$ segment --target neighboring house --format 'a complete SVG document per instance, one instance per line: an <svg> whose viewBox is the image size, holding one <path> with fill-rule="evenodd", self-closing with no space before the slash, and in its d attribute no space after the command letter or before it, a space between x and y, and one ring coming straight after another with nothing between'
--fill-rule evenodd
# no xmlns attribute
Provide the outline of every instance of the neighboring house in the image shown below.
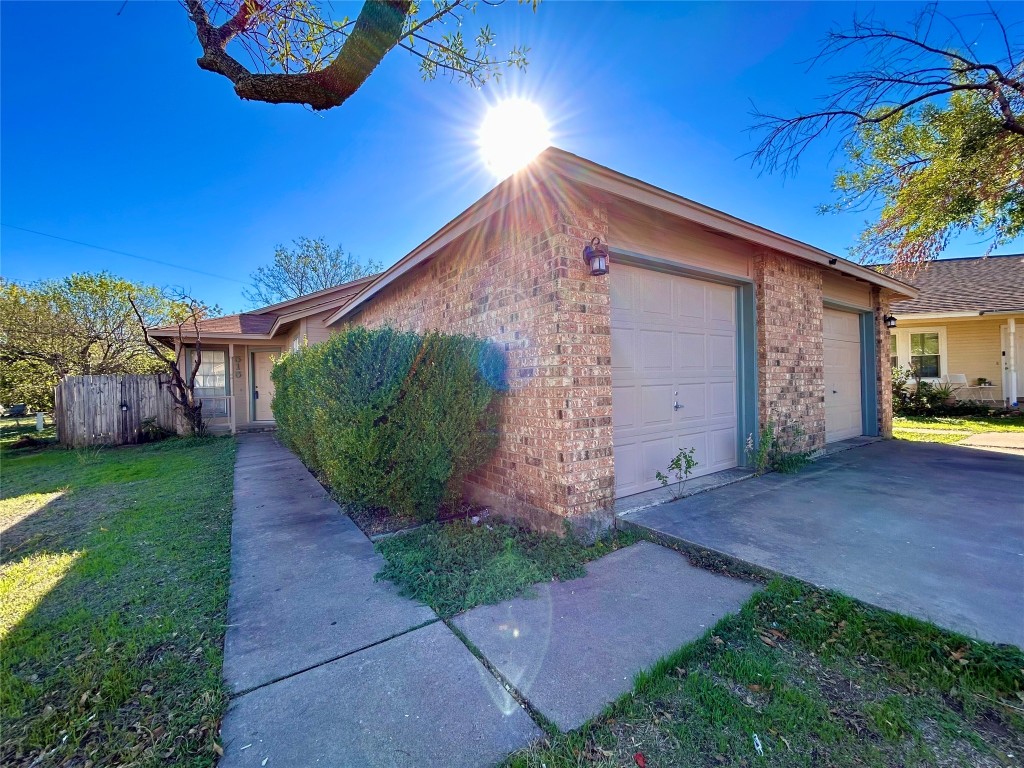
<svg viewBox="0 0 1024 768"><path fill-rule="evenodd" d="M268 394L271 355L350 324L465 333L490 338L507 352L511 392L504 398L499 447L487 463L466 487L472 498L545 527L560 527L561 521L608 524L614 499L658 487L657 477L680 448L696 448L697 476L746 464L745 442L769 421L801 433L793 447L813 451L845 438L891 433L891 397L888 334L884 321L891 300L916 298L916 290L900 281L556 149L548 149L524 170L503 182L381 275L302 299L204 325L205 344L222 343L227 369L210 362L209 394L228 398L234 428L269 422ZM610 247L610 274L593 275L582 254L595 237Z"/></svg>
<svg viewBox="0 0 1024 768"><path fill-rule="evenodd" d="M986 400L1011 405L1018 402L1024 382L1019 373L1024 367L1024 254L940 260L930 262L918 270L912 281L919 291L918 297L894 303L891 309L898 322L890 337L890 358L892 365L904 368L916 366L925 379L955 381L963 377L967 384L957 395L962 399ZM991 383L979 387L979 378Z"/></svg>

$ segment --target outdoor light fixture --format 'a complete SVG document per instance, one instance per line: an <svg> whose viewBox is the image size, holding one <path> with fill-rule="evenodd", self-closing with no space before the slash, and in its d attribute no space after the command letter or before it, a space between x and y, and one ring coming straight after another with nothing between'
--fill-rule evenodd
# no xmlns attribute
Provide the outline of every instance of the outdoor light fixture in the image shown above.
<svg viewBox="0 0 1024 768"><path fill-rule="evenodd" d="M829 265L836 265L837 263L837 258L830 258L828 261Z"/></svg>
<svg viewBox="0 0 1024 768"><path fill-rule="evenodd" d="M127 402L122 401L120 405L120 410L123 412L127 412L129 409Z"/></svg>
<svg viewBox="0 0 1024 768"><path fill-rule="evenodd" d="M609 261L610 255L607 246L601 243L600 237L594 237L589 245L585 246L583 253L583 257L590 270L591 276L599 276L607 274L609 270Z"/></svg>
<svg viewBox="0 0 1024 768"><path fill-rule="evenodd" d="M888 314L883 317L883 322L887 328L892 329L897 327L897 318L891 314Z"/></svg>

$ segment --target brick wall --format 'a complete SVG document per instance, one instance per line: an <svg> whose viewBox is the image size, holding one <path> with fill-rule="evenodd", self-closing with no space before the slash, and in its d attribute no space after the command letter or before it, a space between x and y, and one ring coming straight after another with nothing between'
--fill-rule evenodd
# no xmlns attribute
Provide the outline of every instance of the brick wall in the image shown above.
<svg viewBox="0 0 1024 768"><path fill-rule="evenodd" d="M754 273L757 313L759 420L761 424L772 421L781 429L797 425L804 435L789 449L815 451L825 447L824 375L822 273L819 268L772 251L758 251L754 257Z"/></svg>
<svg viewBox="0 0 1024 768"><path fill-rule="evenodd" d="M613 493L609 300L607 279L587 276L580 252L593 235L607 237L607 219L601 207L589 201L538 191L510 206L377 295L352 321L370 327L388 326L422 332L431 329L476 335L500 344L507 354L510 391L503 397L499 446L489 461L469 479L469 495L507 514L527 519L535 527L559 530L566 517L585 529L608 526Z"/></svg>

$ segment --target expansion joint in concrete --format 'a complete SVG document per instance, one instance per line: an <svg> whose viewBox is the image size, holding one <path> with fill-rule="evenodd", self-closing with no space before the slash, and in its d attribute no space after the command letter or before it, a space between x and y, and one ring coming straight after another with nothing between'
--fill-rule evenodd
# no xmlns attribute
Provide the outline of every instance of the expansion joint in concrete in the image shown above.
<svg viewBox="0 0 1024 768"><path fill-rule="evenodd" d="M560 731L557 726L534 706L524 694L503 675L497 667L491 663L476 645L449 619L440 619L448 628L465 646L490 673L506 691L523 709L539 728L551 737L559 735Z"/></svg>
<svg viewBox="0 0 1024 768"><path fill-rule="evenodd" d="M440 619L436 618L411 627L374 642L332 657L282 676L267 681L246 689L228 694L230 699L235 699L275 684L301 675L305 673L383 644L430 625L437 623Z"/></svg>

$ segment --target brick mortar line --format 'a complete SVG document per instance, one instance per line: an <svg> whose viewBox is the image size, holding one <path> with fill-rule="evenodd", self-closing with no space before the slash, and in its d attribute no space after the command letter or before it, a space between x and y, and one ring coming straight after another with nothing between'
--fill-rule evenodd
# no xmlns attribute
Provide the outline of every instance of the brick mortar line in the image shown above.
<svg viewBox="0 0 1024 768"><path fill-rule="evenodd" d="M296 671L234 693L228 693L229 699L233 700L258 690L292 678L318 668L388 642L392 640L441 621L441 618L435 618L379 640L317 663Z"/></svg>

